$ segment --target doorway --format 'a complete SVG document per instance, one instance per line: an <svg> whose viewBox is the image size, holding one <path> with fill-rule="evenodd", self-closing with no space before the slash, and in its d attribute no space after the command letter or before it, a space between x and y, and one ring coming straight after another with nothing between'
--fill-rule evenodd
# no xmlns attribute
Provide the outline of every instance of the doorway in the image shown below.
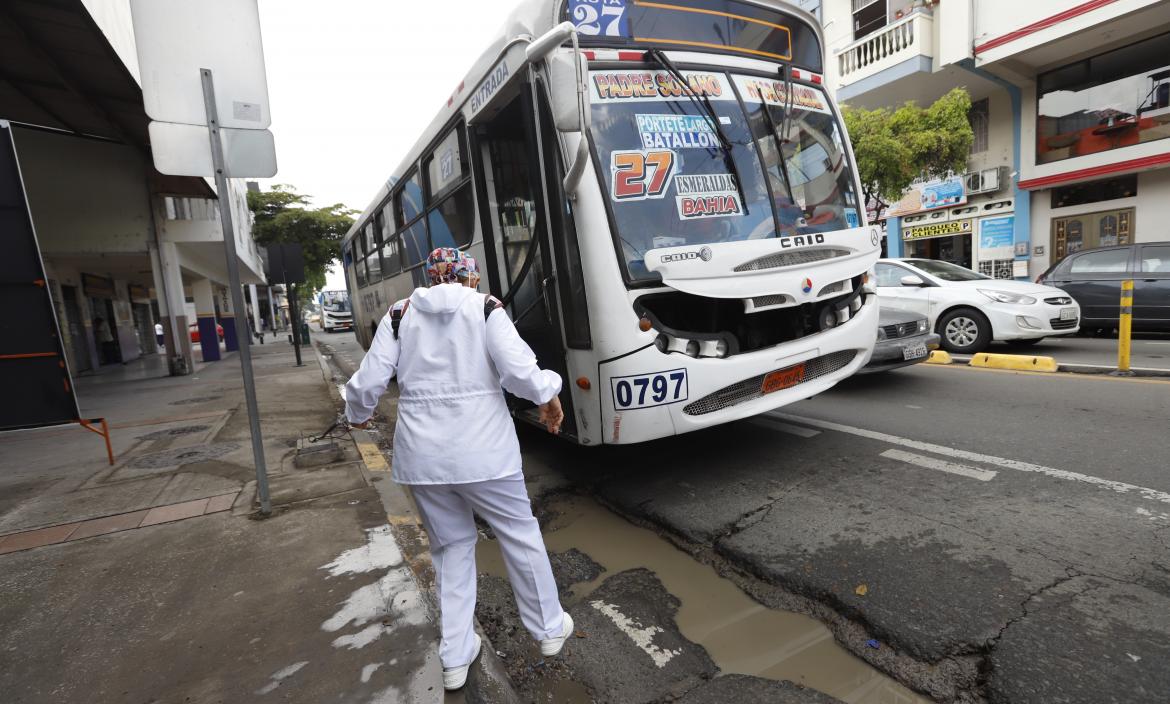
<svg viewBox="0 0 1170 704"><path fill-rule="evenodd" d="M92 370L92 363L77 296L77 287L62 285L60 288L72 355L75 373Z"/></svg>
<svg viewBox="0 0 1170 704"><path fill-rule="evenodd" d="M561 433L571 436L576 434L556 283L556 272L548 222L532 84L518 80L511 89L515 95L501 107L493 111L485 110L470 129L473 158L476 163L477 190L483 195L480 204L486 263L492 293L502 299L510 295L509 312L519 333L532 349L541 367L556 371L563 380L561 399L566 414ZM509 397L513 407L519 410L530 404Z"/></svg>

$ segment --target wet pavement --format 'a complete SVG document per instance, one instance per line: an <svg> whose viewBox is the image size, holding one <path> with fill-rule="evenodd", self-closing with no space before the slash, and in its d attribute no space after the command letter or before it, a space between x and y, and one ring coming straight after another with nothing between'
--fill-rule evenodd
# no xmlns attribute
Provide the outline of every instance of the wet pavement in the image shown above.
<svg viewBox="0 0 1170 704"><path fill-rule="evenodd" d="M548 525L548 548L556 555L575 548L605 570L589 581L571 584L567 602L597 629L610 632L596 652L613 652L599 665L573 659L541 664L539 657L508 665L537 673L544 667L555 676L516 684L534 700L551 701L557 670L601 673L586 689L616 702L626 678L642 678L633 667L655 661L639 642L667 651L701 649L722 675L689 690L689 695L771 685L784 678L846 701L1037 702L1165 702L1170 681L1170 476L1165 469L1165 419L1170 417L1170 384L1164 381L920 367L843 383L830 392L767 416L638 446L577 448L530 429L521 429L526 472L539 509L557 506L566 491L598 502L575 498ZM485 604L507 604L506 584L494 577L490 552L481 552ZM620 577L616 588L594 609L587 596ZM500 649L510 658L528 636L513 633ZM679 688L654 687L647 699L676 696ZM764 676L767 682L725 680L732 673ZM700 675L711 672L696 652L692 668ZM579 649L598 635L586 633L568 646ZM361 349L342 346L343 352L360 361Z"/></svg>

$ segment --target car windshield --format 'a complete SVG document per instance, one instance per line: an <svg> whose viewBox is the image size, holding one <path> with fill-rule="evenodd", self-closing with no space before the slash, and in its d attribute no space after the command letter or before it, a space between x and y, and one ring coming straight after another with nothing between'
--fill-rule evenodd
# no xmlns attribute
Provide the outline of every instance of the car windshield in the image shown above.
<svg viewBox="0 0 1170 704"><path fill-rule="evenodd" d="M592 130L617 231L621 257L631 281L652 280L655 275L646 268L645 253L654 249L831 231L860 225L852 181L837 125L822 91L803 86L792 113L790 139L781 150L773 121L783 117L783 84L707 71L682 71L697 99L692 99L667 70L591 70ZM721 143L719 131L731 146L732 167ZM750 117L741 109L736 90L749 108ZM707 113L702 98L709 99L715 121Z"/></svg>
<svg viewBox="0 0 1170 704"><path fill-rule="evenodd" d="M989 280L992 278L971 270L945 261L921 259L904 260L920 270L942 280L956 282L982 280Z"/></svg>

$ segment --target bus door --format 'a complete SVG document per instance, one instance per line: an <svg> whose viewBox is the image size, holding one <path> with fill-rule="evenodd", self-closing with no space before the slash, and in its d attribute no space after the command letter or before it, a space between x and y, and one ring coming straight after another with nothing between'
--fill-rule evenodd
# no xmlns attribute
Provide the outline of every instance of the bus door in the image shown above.
<svg viewBox="0 0 1170 704"><path fill-rule="evenodd" d="M470 128L473 157L476 163L477 190L485 196L479 199L488 282L493 295L502 298L515 291L508 310L520 334L533 350L541 367L556 371L563 379L561 398L565 413L562 433L573 437L576 433L557 294L555 259L550 240L539 136L531 82L515 81L513 97L500 107L480 114ZM528 403L510 397L509 401L518 412L535 414Z"/></svg>

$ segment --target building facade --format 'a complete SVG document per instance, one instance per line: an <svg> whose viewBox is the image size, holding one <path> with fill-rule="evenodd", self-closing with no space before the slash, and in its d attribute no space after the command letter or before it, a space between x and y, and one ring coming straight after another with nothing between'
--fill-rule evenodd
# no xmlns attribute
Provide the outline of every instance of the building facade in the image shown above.
<svg viewBox="0 0 1170 704"><path fill-rule="evenodd" d="M263 263L253 238L244 182L230 181L229 193L219 193L203 178L163 176L153 167L128 3L123 0L63 0L49 4L28 0L10 0L0 12L0 28L6 37L4 79L0 84L0 120L8 122L68 366L73 374L93 372L104 366L166 355L162 373L190 373L196 361L211 362L237 346L219 208L232 209L242 283L264 284Z"/></svg>
<svg viewBox="0 0 1170 704"><path fill-rule="evenodd" d="M891 210L886 229L890 256L922 256L953 261L998 277L1034 278L1066 254L1096 246L1170 239L1165 223L1170 215L1170 3L1165 0L1034 0L1024 3L1005 0L824 0L817 3L829 53L827 80L843 104L864 107L895 107L911 99L924 107L958 85L967 88L974 104L970 116L975 138L967 171L943 182L919 185Z"/></svg>

